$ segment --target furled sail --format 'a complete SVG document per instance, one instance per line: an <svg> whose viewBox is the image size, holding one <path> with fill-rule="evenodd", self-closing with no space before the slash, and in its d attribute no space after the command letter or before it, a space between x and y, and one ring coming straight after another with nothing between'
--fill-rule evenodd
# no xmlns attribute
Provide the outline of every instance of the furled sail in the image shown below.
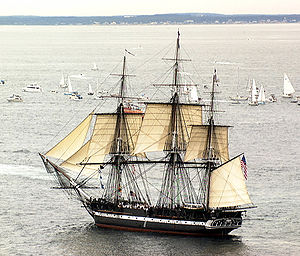
<svg viewBox="0 0 300 256"><path fill-rule="evenodd" d="M45 154L46 156L53 157L59 159L65 160L67 159L80 149L84 143L85 140L89 129L93 114L90 114L70 133L62 140Z"/></svg>
<svg viewBox="0 0 300 256"><path fill-rule="evenodd" d="M246 187L244 175L241 166L240 157L236 157L212 171L210 178L209 199L209 208L232 207L250 204L252 203L249 197L248 192Z"/></svg>
<svg viewBox="0 0 300 256"><path fill-rule="evenodd" d="M170 136L170 131L172 107L172 103L161 103L157 104L153 103L148 103L142 125L138 137L135 150L134 151L135 154L149 152L160 151L164 151L166 143ZM202 106L196 104L192 105L186 104L178 104L179 111L177 113L177 123L180 119L181 123L176 124L181 130L178 134L182 141L188 139L191 129L191 125L196 124L202 124Z"/></svg>
<svg viewBox="0 0 300 256"><path fill-rule="evenodd" d="M186 152L185 157L185 161L189 161L195 159L208 159L208 135L210 127L209 125L196 125L192 127L190 140ZM213 126L212 135L212 139L211 143L212 153L214 158L219 158L222 162L226 162L229 158L228 145L228 126Z"/></svg>
<svg viewBox="0 0 300 256"><path fill-rule="evenodd" d="M91 170L95 170L99 168L98 164L90 164L93 163L102 163L104 159L107 154L112 153L111 150L114 141L116 124L117 120L117 114L102 114L97 116L94 128L93 133L89 141L84 145L74 154L64 161L60 166L65 167L77 173L81 170L83 174L89 174ZM134 148L137 139L137 135L141 125L142 119L142 114L125 114L124 121L127 127L121 127L121 136L123 140L124 144L127 144L131 150L128 154L131 154ZM127 136L124 135L125 130L127 131Z"/></svg>

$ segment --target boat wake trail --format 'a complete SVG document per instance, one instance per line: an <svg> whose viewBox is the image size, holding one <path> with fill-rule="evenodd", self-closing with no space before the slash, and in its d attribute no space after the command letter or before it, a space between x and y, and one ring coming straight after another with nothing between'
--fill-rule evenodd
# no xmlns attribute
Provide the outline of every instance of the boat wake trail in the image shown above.
<svg viewBox="0 0 300 256"><path fill-rule="evenodd" d="M47 174L42 167L35 166L17 165L0 164L0 174L19 176L28 178L33 179L51 180L51 179Z"/></svg>

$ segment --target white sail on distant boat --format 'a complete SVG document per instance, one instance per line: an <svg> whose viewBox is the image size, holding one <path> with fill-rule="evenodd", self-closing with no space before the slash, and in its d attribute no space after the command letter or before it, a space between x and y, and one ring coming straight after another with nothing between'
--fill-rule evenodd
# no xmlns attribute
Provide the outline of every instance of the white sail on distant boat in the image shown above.
<svg viewBox="0 0 300 256"><path fill-rule="evenodd" d="M283 88L284 86L283 92L283 96L281 97L287 98L291 98L293 97L293 93L295 93L295 90L288 77L285 72L284 74L284 81Z"/></svg>
<svg viewBox="0 0 300 256"><path fill-rule="evenodd" d="M68 85L65 78L64 74L63 73L59 84L60 88L64 88L68 87Z"/></svg>
<svg viewBox="0 0 300 256"><path fill-rule="evenodd" d="M100 70L99 69L96 63L94 62L93 66L91 70L96 71Z"/></svg>
<svg viewBox="0 0 300 256"><path fill-rule="evenodd" d="M88 91L88 95L94 95L94 93L90 84L88 84L89 90Z"/></svg>
<svg viewBox="0 0 300 256"><path fill-rule="evenodd" d="M263 86L262 85L259 91L258 100L257 98L258 104L265 104L266 102L265 91Z"/></svg>
<svg viewBox="0 0 300 256"><path fill-rule="evenodd" d="M255 80L253 78L252 83L251 90L250 99L248 103L248 104L252 106L256 106L258 105L257 94L257 89Z"/></svg>
<svg viewBox="0 0 300 256"><path fill-rule="evenodd" d="M70 77L68 75L67 83L68 87L67 85L68 89L68 92L65 92L64 95L72 95L74 93L71 83Z"/></svg>

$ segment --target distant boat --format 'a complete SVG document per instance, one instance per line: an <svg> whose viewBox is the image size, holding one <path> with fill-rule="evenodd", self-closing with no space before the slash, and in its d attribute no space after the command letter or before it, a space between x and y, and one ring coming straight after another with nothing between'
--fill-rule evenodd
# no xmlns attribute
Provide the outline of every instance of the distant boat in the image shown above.
<svg viewBox="0 0 300 256"><path fill-rule="evenodd" d="M300 96L295 96L297 97L292 98L291 103L299 103L300 101Z"/></svg>
<svg viewBox="0 0 300 256"><path fill-rule="evenodd" d="M77 93L74 93L69 96L70 99L76 101L81 100L84 98L82 96Z"/></svg>
<svg viewBox="0 0 300 256"><path fill-rule="evenodd" d="M96 71L100 70L99 69L96 63L94 63L92 68L91 69L91 70Z"/></svg>
<svg viewBox="0 0 300 256"><path fill-rule="evenodd" d="M253 78L251 88L250 92L251 92L249 101L248 102L249 105L252 106L258 106L258 102L257 97L258 97L257 93L257 89L255 80Z"/></svg>
<svg viewBox="0 0 300 256"><path fill-rule="evenodd" d="M68 84L65 78L64 74L63 73L59 84L60 89L61 88L67 88L68 86Z"/></svg>
<svg viewBox="0 0 300 256"><path fill-rule="evenodd" d="M272 103L277 102L277 99L274 94L271 94L268 99L268 102Z"/></svg>
<svg viewBox="0 0 300 256"><path fill-rule="evenodd" d="M257 100L258 104L264 104L266 103L265 92L264 88L262 85L259 91L258 99Z"/></svg>
<svg viewBox="0 0 300 256"><path fill-rule="evenodd" d="M23 92L42 92L42 90L40 86L39 86L35 83L29 85L28 86L23 88L23 90L22 88Z"/></svg>
<svg viewBox="0 0 300 256"><path fill-rule="evenodd" d="M70 95L74 94L74 93L71 83L70 77L69 76L67 82L68 80L68 92L65 92L64 95Z"/></svg>
<svg viewBox="0 0 300 256"><path fill-rule="evenodd" d="M283 93L282 97L287 98L291 98L293 97L293 93L295 93L295 88L294 90L293 86L290 81L287 75L284 72L284 85L283 83L284 90L283 88Z"/></svg>
<svg viewBox="0 0 300 256"><path fill-rule="evenodd" d="M23 100L20 95L13 94L13 95L8 98L7 99L8 102L23 102Z"/></svg>
<svg viewBox="0 0 300 256"><path fill-rule="evenodd" d="M89 89L88 94L89 95L94 95L94 93L90 84L88 84Z"/></svg>

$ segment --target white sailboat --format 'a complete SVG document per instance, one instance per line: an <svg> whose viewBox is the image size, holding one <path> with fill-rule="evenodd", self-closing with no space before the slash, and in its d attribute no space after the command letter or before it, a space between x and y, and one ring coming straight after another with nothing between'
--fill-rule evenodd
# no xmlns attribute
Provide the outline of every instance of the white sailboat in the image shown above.
<svg viewBox="0 0 300 256"><path fill-rule="evenodd" d="M90 84L88 84L89 90L88 91L88 95L94 95L94 93Z"/></svg>
<svg viewBox="0 0 300 256"><path fill-rule="evenodd" d="M262 85L259 91L258 100L257 98L258 104L265 104L266 102L265 91L263 86Z"/></svg>
<svg viewBox="0 0 300 256"><path fill-rule="evenodd" d="M251 106L256 106L258 105L257 94L257 89L255 80L253 78L251 89L250 99L248 103Z"/></svg>
<svg viewBox="0 0 300 256"><path fill-rule="evenodd" d="M100 70L99 69L96 63L94 63L92 68L91 69L91 70L96 71Z"/></svg>
<svg viewBox="0 0 300 256"><path fill-rule="evenodd" d="M68 92L65 92L64 95L72 95L74 93L71 83L70 77L68 75L68 81L67 79L68 83L67 81L68 88Z"/></svg>
<svg viewBox="0 0 300 256"><path fill-rule="evenodd" d="M42 88L38 85L36 84L38 83L33 83L29 85L28 86L23 88L22 91L25 92L42 92Z"/></svg>
<svg viewBox="0 0 300 256"><path fill-rule="evenodd" d="M284 81L283 88L284 86L283 93L282 97L287 98L291 98L293 97L293 93L295 93L295 90L288 77L285 72L284 75Z"/></svg>
<svg viewBox="0 0 300 256"><path fill-rule="evenodd" d="M63 73L59 84L60 88L64 88L68 87L68 85L65 78L64 74Z"/></svg>

